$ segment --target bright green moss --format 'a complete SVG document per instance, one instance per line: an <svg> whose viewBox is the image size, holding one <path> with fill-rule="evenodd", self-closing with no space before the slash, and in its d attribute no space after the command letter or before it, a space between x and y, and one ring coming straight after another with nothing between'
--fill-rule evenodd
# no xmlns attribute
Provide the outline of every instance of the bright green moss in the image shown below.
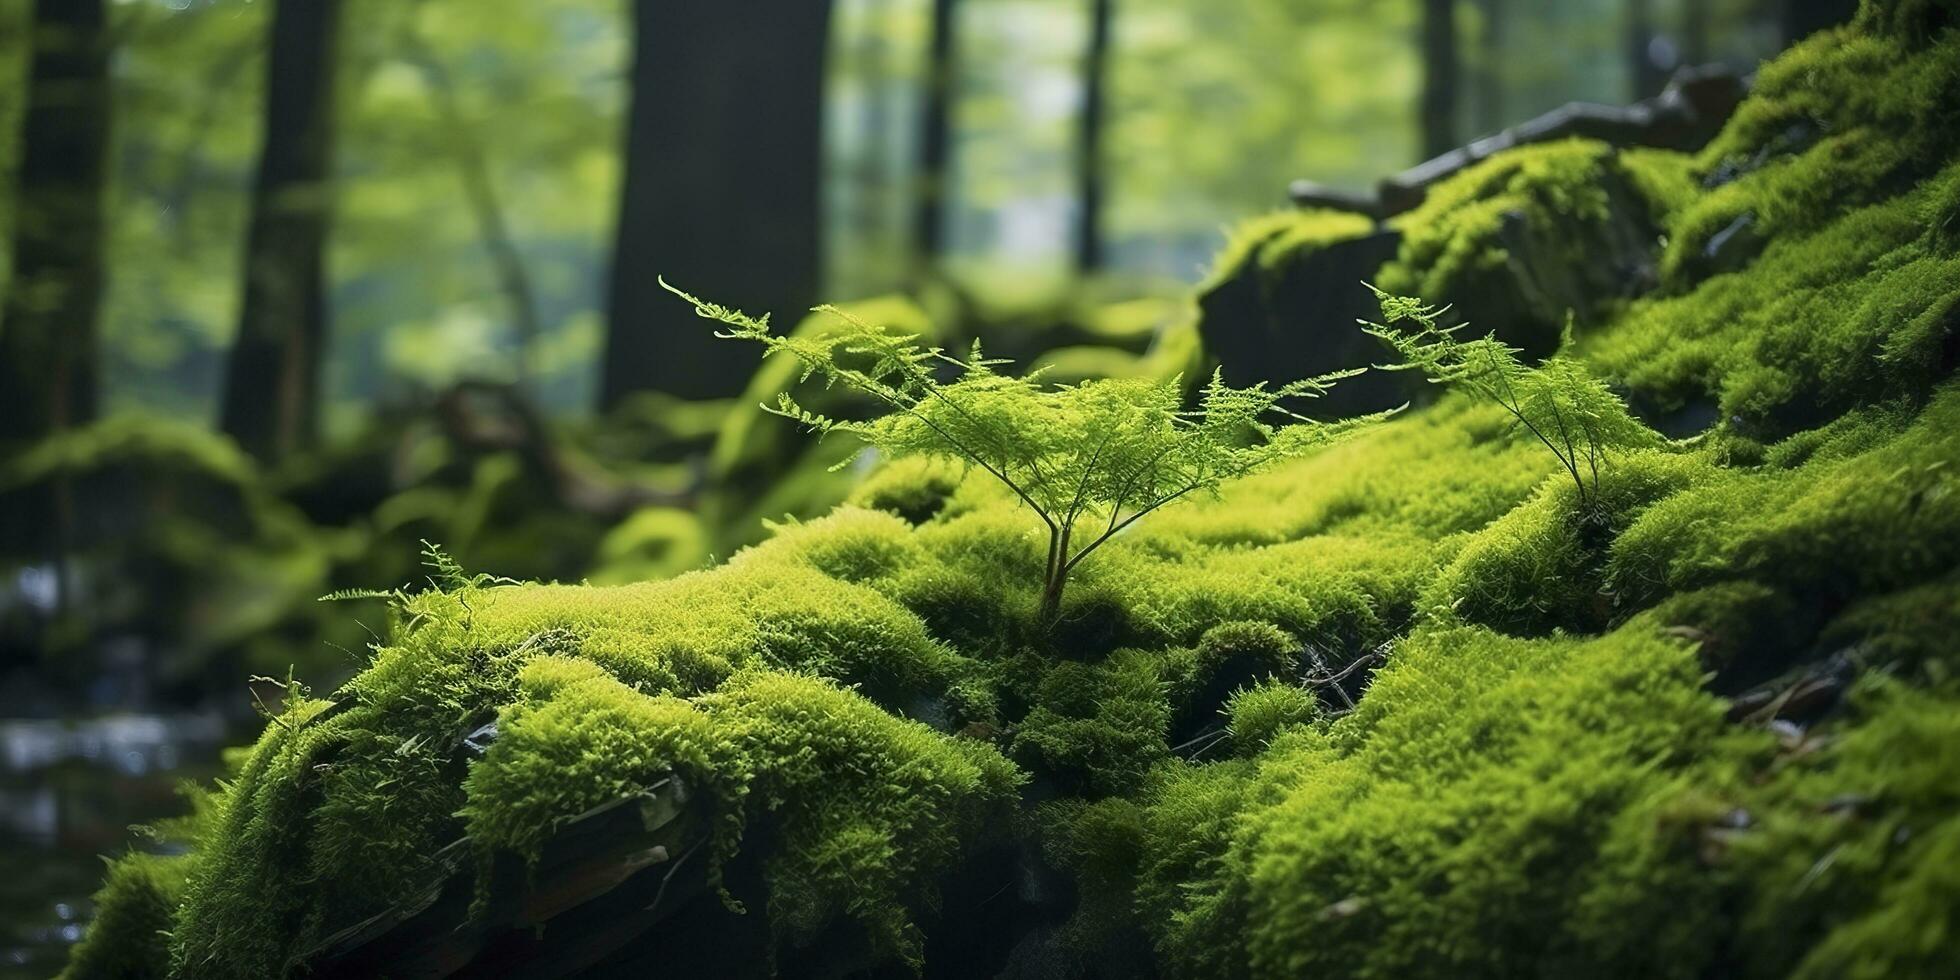
<svg viewBox="0 0 1960 980"><path fill-rule="evenodd" d="M1745 798L1755 822L1747 833L1734 835L1729 860L1746 879L1748 898L1739 922L1741 943L1752 955L1756 975L1823 979L1941 976L1960 955L1960 793L1960 708L1951 697L1912 691L1894 683L1873 682L1858 697L1858 718L1805 753L1785 761L1771 781Z"/></svg>
<svg viewBox="0 0 1960 980"><path fill-rule="evenodd" d="M1250 784L1172 783L1153 805L1187 819L1201 805L1243 814L1221 829L1180 831L1164 843L1196 853L1159 866L1145 892L1149 905L1169 905L1151 920L1163 950L1182 976L1499 976L1570 972L1618 976L1661 976L1681 950L1645 950L1624 963L1596 955L1572 930L1572 915L1589 891L1593 854L1614 829L1612 815L1666 784L1685 749L1707 744L1719 728L1720 708L1699 691L1693 657L1645 626L1594 642L1510 640L1474 629L1422 634L1401 644L1357 712L1323 729L1297 729L1261 756Z"/></svg>
<svg viewBox="0 0 1960 980"><path fill-rule="evenodd" d="M1638 178L1630 177L1614 148L1594 141L1568 140L1513 149L1481 162L1431 188L1423 204L1394 222L1404 235L1397 258L1383 266L1374 284L1390 293L1456 306L1459 314L1537 355L1550 351L1569 309L1587 323L1645 285L1647 257L1657 217L1680 205L1679 179L1651 157L1641 157ZM1652 202L1643 196L1648 191L1663 193L1666 199Z"/></svg>
<svg viewBox="0 0 1960 980"><path fill-rule="evenodd" d="M1256 271L1256 281L1268 289L1278 273L1304 250L1309 251L1334 242L1360 237L1374 230L1373 220L1363 215L1318 209L1285 209L1245 220L1228 232L1227 241L1214 260L1210 272L1197 289L1200 296L1251 270Z"/></svg>
<svg viewBox="0 0 1960 980"><path fill-rule="evenodd" d="M1936 247L1923 217L1927 206L1960 184L1960 169L1952 169L1911 193L1852 212L1809 236L1775 239L1747 274L1716 276L1686 294L1637 302L1620 323L1581 343L1588 357L1632 390L1638 403L1661 414L1704 399L1753 434L1775 437L1827 420L1850 408L1901 395L1920 395L1950 363L1951 330L1960 304L1960 258Z"/></svg>
<svg viewBox="0 0 1960 980"><path fill-rule="evenodd" d="M1762 68L1753 91L1724 130L1700 155L1702 172L1730 179L1684 211L1673 225L1663 265L1663 281L1679 286L1724 264L1709 261L1710 242L1726 229L1746 227L1746 234L1757 241L1808 232L1852 208L1892 195L1949 163L1958 138L1949 122L1960 109L1960 33L1948 30L1922 41L1890 33L1823 31ZM1866 21L1921 19L1898 5L1881 4L1866 11Z"/></svg>
<svg viewBox="0 0 1960 980"><path fill-rule="evenodd" d="M1228 728L1234 748L1241 754L1251 755L1261 750L1287 729L1309 724L1319 716L1319 701L1311 691L1293 684L1268 682L1237 691L1227 704Z"/></svg>
<svg viewBox="0 0 1960 980"><path fill-rule="evenodd" d="M606 533L597 546L596 566L588 579L595 584L612 585L666 578L705 564L708 556L707 532L697 516L687 511L674 508L652 507L639 510Z"/></svg>
<svg viewBox="0 0 1960 980"><path fill-rule="evenodd" d="M1606 545L1647 507L1692 483L1708 469L1697 459L1654 450L1615 456L1600 473L1588 506L1582 503L1572 481L1554 477L1528 502L1464 539L1452 562L1430 584L1422 599L1423 608L1518 635L1541 635L1556 628L1591 632L1603 626L1615 613L1614 598L1605 588Z"/></svg>
<svg viewBox="0 0 1960 980"><path fill-rule="evenodd" d="M98 912L82 942L75 948L61 980L164 980L169 962L169 935L182 892L188 863L185 857L130 853L109 862L106 880L93 899Z"/></svg>
<svg viewBox="0 0 1960 980"><path fill-rule="evenodd" d="M1814 600L1838 600L1908 587L1945 573L1960 559L1960 495L1953 492L1955 460L1960 460L1960 390L1948 386L1901 432L1894 412L1874 411L1861 425L1840 427L1838 443L1815 449L1795 468L1721 471L1644 511L1612 545L1608 578L1632 600L1741 577L1777 586ZM1888 427L1898 434L1880 437Z"/></svg>
<svg viewBox="0 0 1960 980"><path fill-rule="evenodd" d="M918 963L922 944L911 916L932 901L931 882L1011 799L1020 776L995 752L976 743L943 739L917 723L901 721L849 693L817 679L767 672L742 673L699 702L637 692L593 663L545 656L531 661L519 675L520 701L501 712L502 734L468 776L463 816L474 843L535 856L559 821L677 775L714 817L718 858L732 856L751 814L768 814L779 843L765 860L770 923L784 943L808 942L838 917L852 917L867 929L878 951Z"/></svg>

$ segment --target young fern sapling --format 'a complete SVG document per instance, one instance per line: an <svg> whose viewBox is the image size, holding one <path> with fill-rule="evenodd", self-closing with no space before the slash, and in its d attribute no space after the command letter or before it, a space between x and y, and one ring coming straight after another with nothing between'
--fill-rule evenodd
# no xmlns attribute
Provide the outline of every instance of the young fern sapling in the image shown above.
<svg viewBox="0 0 1960 980"><path fill-rule="evenodd" d="M1384 324L1360 321L1365 331L1378 338L1399 355L1401 363L1376 366L1385 370L1419 370L1433 383L1460 387L1499 404L1518 424L1551 452L1574 483L1584 520L1594 523L1602 520L1598 490L1601 469L1610 452L1659 444L1658 435L1634 418L1620 399L1577 360L1562 352L1570 344L1569 328L1560 352L1532 369L1518 359L1518 350L1489 335L1465 342L1454 335L1468 324L1443 329L1437 323L1448 308L1426 305L1418 299L1392 295L1368 285L1380 301Z"/></svg>
<svg viewBox="0 0 1960 980"><path fill-rule="evenodd" d="M1281 402L1317 396L1361 369L1341 371L1280 386L1229 387L1216 373L1201 392L1196 410L1184 409L1180 381L1113 379L1052 386L1042 383L1038 371L1017 377L995 370L1006 362L984 357L977 341L965 357L916 343L917 337L892 334L832 305L816 309L841 321L838 329L811 335L772 334L767 316L756 318L688 294L662 281L662 286L693 305L698 315L725 325L717 337L753 341L802 363L801 381L815 376L867 396L886 411L865 421L840 420L807 410L786 393L769 410L823 434L843 432L892 457L935 456L957 459L988 473L1035 513L1047 531L1047 552L1039 615L1043 624L1055 621L1070 573L1105 543L1143 517L1191 493L1215 491L1222 483L1279 459L1295 456L1345 436L1390 412L1328 423L1300 416Z"/></svg>

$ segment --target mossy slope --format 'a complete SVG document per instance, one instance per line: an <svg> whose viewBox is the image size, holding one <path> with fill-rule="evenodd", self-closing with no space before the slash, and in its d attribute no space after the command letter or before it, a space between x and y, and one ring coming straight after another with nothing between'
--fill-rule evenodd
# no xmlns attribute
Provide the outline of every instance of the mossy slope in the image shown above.
<svg viewBox="0 0 1960 980"><path fill-rule="evenodd" d="M764 886L750 912L769 917L785 972L818 971L824 931L854 923L892 963L933 948L933 894L991 834L1019 837L1014 881L1065 879L1063 900L1024 884L1010 892L1029 909L968 959L923 961L938 976L1042 968L1082 977L1101 964L1189 977L1928 976L1960 959L1960 680L1950 638L1960 622L1960 390L1953 369L1953 148L1925 128L1949 106L1959 41L1950 3L1869 3L1857 26L1803 45L1765 73L1762 91L1704 157L1632 159L1582 144L1537 149L1465 174L1408 221L1398 273L1419 284L1485 252L1479 215L1524 207L1552 224L1587 216L1598 168L1611 166L1667 237L1652 295L1599 297L1572 352L1657 420L1698 415L1697 438L1611 454L1586 514L1554 459L1514 435L1499 409L1451 395L1352 440L1155 515L1083 564L1055 627L1036 625L1044 537L1004 491L949 464L907 463L878 471L829 517L787 525L723 565L665 582L611 587L450 585L405 601L393 637L349 686L281 713L220 797L161 945L111 923L148 921L170 901L118 865L100 929L72 972L101 977L114 957L187 976L277 976L335 921L376 909L428 874L428 855L460 836L487 851L534 853L559 819L676 773L711 801L719 856L759 860ZM1759 209L1764 247L1725 270L1686 260L1739 204ZM1288 231L1262 225L1234 259L1254 263ZM1775 137L1801 116L1828 134L1806 148Z"/></svg>

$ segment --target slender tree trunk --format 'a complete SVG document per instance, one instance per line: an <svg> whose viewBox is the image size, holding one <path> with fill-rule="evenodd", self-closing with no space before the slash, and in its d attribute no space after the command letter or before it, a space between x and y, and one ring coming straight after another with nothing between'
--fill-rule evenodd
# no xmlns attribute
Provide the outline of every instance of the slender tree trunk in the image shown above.
<svg viewBox="0 0 1960 980"><path fill-rule="evenodd" d="M1461 79L1455 12L1455 0L1423 0L1422 37L1421 49L1424 77L1420 103L1421 145L1424 159L1432 159L1460 146L1456 123L1456 101Z"/></svg>
<svg viewBox="0 0 1960 980"><path fill-rule="evenodd" d="M1495 134L1508 123L1505 105L1505 75L1507 19L1509 13L1507 0L1480 0L1482 15L1482 29L1476 87L1474 92L1477 126L1481 135Z"/></svg>
<svg viewBox="0 0 1960 980"><path fill-rule="evenodd" d="M37 0L34 6L27 102L20 132L21 153L15 202L12 272L0 321L0 444L29 442L92 419L97 411L98 311L104 281L103 250L110 98L106 10L102 0Z"/></svg>
<svg viewBox="0 0 1960 980"><path fill-rule="evenodd" d="M925 88L920 126L917 186L914 202L913 246L920 279L932 273L946 247L946 218L954 108L958 89L957 34L958 3L954 0L932 0L932 22L925 69Z"/></svg>
<svg viewBox="0 0 1960 980"><path fill-rule="evenodd" d="M331 211L331 165L335 118L335 71L341 0L280 0L273 15L267 73L264 137L252 201L238 333L229 356L220 409L220 428L261 459L275 459L312 444L317 432L320 378L328 332L325 299L325 251Z"/></svg>
<svg viewBox="0 0 1960 980"><path fill-rule="evenodd" d="M1104 263L1101 237L1106 185L1105 179L1104 136L1114 0L1091 0L1088 36L1083 72L1083 101L1078 128L1077 159L1078 208L1075 235L1075 260L1077 273L1086 275L1100 270Z"/></svg>
<svg viewBox="0 0 1960 980"><path fill-rule="evenodd" d="M1655 36L1651 0L1627 0L1625 12L1625 29L1624 40L1629 82L1629 101L1639 101L1659 94L1667 82L1666 74L1655 61L1651 48Z"/></svg>
<svg viewBox="0 0 1960 980"><path fill-rule="evenodd" d="M716 301L793 321L816 301L820 274L820 205L821 121L830 2L819 0L634 0L636 40L624 176L610 291L610 312L601 387L601 408L611 408L633 391L656 390L690 398L726 397L740 392L753 366L747 352L718 340L690 308L659 288L656 276Z"/></svg>

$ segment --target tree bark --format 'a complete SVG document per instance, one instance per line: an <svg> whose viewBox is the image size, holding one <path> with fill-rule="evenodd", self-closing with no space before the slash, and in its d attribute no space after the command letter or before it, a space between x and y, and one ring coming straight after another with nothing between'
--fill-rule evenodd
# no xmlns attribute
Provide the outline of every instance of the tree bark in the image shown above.
<svg viewBox="0 0 1960 980"><path fill-rule="evenodd" d="M1419 112L1422 153L1425 159L1433 159L1459 146L1456 122L1456 100L1461 75L1455 14L1455 0L1423 0L1422 37L1421 51L1424 73Z"/></svg>
<svg viewBox="0 0 1960 980"><path fill-rule="evenodd" d="M230 352L220 408L220 428L260 459L274 460L311 444L317 435L321 369L328 335L325 296L325 251L331 211L331 166L335 119L335 71L341 0L280 0L273 15L266 83L264 138L252 200L238 333Z"/></svg>
<svg viewBox="0 0 1960 980"><path fill-rule="evenodd" d="M34 6L27 102L20 132L21 153L15 202L12 272L0 321L0 444L29 442L92 419L97 409L98 314L103 283L104 209L110 112L107 16L102 0L37 0Z"/></svg>
<svg viewBox="0 0 1960 980"><path fill-rule="evenodd" d="M1105 264L1101 236L1105 194L1104 137L1110 52L1115 0L1091 0L1088 35L1083 71L1083 100L1079 122L1076 159L1078 199L1075 235L1075 263L1078 274L1092 274Z"/></svg>
<svg viewBox="0 0 1960 980"><path fill-rule="evenodd" d="M611 278L609 320L601 384L601 409L610 409L634 391L655 390L693 399L731 396L740 392L753 367L749 352L722 341L685 305L659 288L656 276L717 302L793 321L817 300L820 272L820 205L821 119L830 3L825 0L634 0L636 40L626 141L626 165Z"/></svg>
<svg viewBox="0 0 1960 980"><path fill-rule="evenodd" d="M917 184L914 202L913 243L918 279L931 275L946 247L946 216L954 109L958 87L957 34L958 3L954 0L932 0L932 17L920 127Z"/></svg>

